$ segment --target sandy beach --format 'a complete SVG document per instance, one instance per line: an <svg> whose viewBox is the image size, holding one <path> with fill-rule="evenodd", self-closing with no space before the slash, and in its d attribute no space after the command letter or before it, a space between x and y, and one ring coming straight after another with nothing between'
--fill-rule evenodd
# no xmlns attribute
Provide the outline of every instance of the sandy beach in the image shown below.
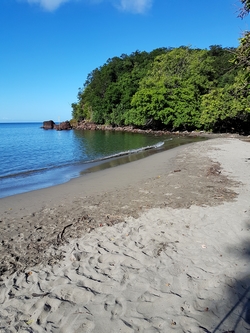
<svg viewBox="0 0 250 333"><path fill-rule="evenodd" d="M86 175L58 186L0 199L0 253L1 257L0 274L0 332L107 333L148 332L241 333L250 332L250 270L249 266L250 242L250 143L238 138L216 138L184 146L150 156L144 159Z"/></svg>

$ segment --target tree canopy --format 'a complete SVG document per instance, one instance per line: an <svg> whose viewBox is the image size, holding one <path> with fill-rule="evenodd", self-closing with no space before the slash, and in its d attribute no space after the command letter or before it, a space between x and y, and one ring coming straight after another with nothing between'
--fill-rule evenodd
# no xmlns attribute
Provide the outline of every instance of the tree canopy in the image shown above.
<svg viewBox="0 0 250 333"><path fill-rule="evenodd" d="M215 131L228 131L249 132L250 110L250 32L246 31L240 39L240 44L238 48L224 48L219 45L212 45L207 49L196 49L186 46L175 48L159 48L149 52L136 51L129 55L123 54L108 60L103 66L95 69L88 75L83 87L79 90L76 103L72 103L72 117L78 121L83 119L100 124L107 124L115 126L131 125L143 128L178 130L188 130L201 129ZM239 13L239 17L244 18L250 11L250 0L241 0L243 6Z"/></svg>

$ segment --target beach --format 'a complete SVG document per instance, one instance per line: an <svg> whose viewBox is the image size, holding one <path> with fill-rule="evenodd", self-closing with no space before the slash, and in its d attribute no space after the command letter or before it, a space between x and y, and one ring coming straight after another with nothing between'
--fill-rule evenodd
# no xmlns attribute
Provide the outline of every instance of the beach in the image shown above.
<svg viewBox="0 0 250 333"><path fill-rule="evenodd" d="M250 332L250 271L249 267L250 241L250 142L237 138L212 139L183 146L153 155L141 160L84 175L67 183L49 188L0 199L0 253L1 257L0 304L0 332L92 332L96 333L139 332L190 332L194 333L213 332Z"/></svg>

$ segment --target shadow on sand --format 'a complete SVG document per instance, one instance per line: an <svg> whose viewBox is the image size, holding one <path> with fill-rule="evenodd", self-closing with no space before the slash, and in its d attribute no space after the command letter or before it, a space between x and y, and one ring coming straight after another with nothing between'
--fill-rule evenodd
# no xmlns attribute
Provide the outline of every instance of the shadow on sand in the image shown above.
<svg viewBox="0 0 250 333"><path fill-rule="evenodd" d="M250 216L246 222L246 226L244 229L244 237L245 239L239 246L235 245L227 249L231 255L231 256L235 256L235 264L236 266L238 261L241 261L241 268L244 264L245 269L244 272L239 270L237 276L238 277L231 278L225 282L226 286L227 294L223 301L223 311L225 314L224 316L219 318L218 323L211 331L207 331L207 333L239 333L250 332L250 265L249 261L250 255Z"/></svg>

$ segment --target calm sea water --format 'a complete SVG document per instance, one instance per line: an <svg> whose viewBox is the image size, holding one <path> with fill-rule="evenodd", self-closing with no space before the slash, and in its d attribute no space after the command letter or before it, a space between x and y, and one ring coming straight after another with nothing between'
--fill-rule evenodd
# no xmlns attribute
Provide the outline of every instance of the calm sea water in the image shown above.
<svg viewBox="0 0 250 333"><path fill-rule="evenodd" d="M71 179L77 177L91 167L96 166L100 166L104 162L110 161L119 160L120 156L127 156L127 162L132 159L141 158L160 150L170 148L191 141L183 138L172 140L170 136L163 137L159 137L152 135L105 131L83 131L73 130L67 131L45 130L41 129L42 123L0 123L0 198L41 188L47 187L66 182Z"/></svg>

